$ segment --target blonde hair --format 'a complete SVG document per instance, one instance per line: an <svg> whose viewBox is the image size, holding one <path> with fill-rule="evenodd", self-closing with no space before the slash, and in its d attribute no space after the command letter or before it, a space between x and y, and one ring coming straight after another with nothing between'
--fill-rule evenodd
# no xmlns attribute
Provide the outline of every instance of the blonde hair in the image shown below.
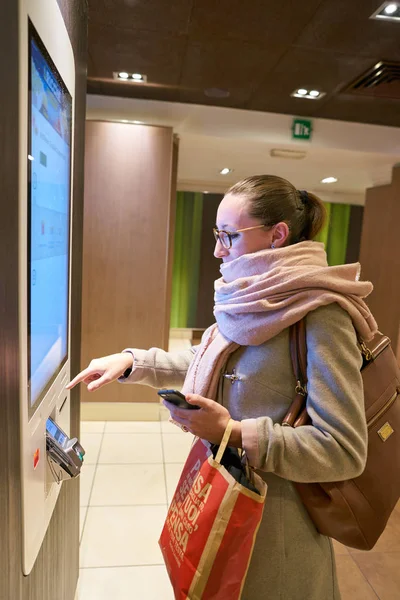
<svg viewBox="0 0 400 600"><path fill-rule="evenodd" d="M235 184L228 190L227 194L238 195L243 195L248 202L248 216L258 219L267 226L272 226L280 222L286 222L290 232L287 245L306 240L311 240L317 235L324 225L326 217L326 210L320 198L309 192L297 190L290 182L280 177L272 175L259 175L246 178Z"/></svg>

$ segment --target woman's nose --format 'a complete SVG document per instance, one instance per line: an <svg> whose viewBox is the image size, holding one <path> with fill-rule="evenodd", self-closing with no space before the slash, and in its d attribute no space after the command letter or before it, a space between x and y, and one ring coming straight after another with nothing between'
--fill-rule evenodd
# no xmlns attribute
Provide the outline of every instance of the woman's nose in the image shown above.
<svg viewBox="0 0 400 600"><path fill-rule="evenodd" d="M218 239L215 246L214 255L217 258L223 258L223 257L228 255L229 254L229 250L228 250L223 246L219 240Z"/></svg>

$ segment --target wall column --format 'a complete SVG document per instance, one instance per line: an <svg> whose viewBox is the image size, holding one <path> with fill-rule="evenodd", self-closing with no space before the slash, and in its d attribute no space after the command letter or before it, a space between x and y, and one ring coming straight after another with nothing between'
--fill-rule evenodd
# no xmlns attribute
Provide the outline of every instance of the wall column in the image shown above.
<svg viewBox="0 0 400 600"><path fill-rule="evenodd" d="M167 349L169 329L173 227L175 215L175 195L177 143L171 128L136 125L111 122L87 121L86 131L85 186L82 312L82 368L86 367L91 359L118 352L127 347L147 348L155 346ZM158 402L159 398L154 390L146 386L113 384L91 394L82 386L83 401L130 402Z"/></svg>
<svg viewBox="0 0 400 600"><path fill-rule="evenodd" d="M374 292L367 298L368 304L378 323L379 330L391 338L393 348L400 363L400 277L400 257L399 234L400 210L400 164L393 168L391 184L367 189L361 241L360 259L362 270L361 275L362 279L370 280L374 286Z"/></svg>

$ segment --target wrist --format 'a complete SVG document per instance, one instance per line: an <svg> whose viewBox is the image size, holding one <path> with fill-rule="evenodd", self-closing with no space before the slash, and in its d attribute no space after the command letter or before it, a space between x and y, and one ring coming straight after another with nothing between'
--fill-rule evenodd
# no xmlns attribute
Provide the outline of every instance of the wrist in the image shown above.
<svg viewBox="0 0 400 600"><path fill-rule="evenodd" d="M126 351L121 353L124 358L124 368L123 375L125 378L129 376L133 369L134 357L132 353L128 351Z"/></svg>
<svg viewBox="0 0 400 600"><path fill-rule="evenodd" d="M242 448L242 433L241 422L239 421L234 421L232 430L231 435L228 442L229 446L231 446L237 448Z"/></svg>

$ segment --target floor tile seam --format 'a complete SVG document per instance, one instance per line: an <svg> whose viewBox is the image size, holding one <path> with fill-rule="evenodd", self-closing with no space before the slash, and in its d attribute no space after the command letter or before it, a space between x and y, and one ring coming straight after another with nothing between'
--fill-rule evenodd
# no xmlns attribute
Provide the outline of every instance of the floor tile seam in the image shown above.
<svg viewBox="0 0 400 600"><path fill-rule="evenodd" d="M357 563L354 559L352 555L349 552L349 555L364 580L378 600L380 600L380 597L377 592L369 581L366 577Z"/></svg>
<svg viewBox="0 0 400 600"><path fill-rule="evenodd" d="M97 460L95 464L95 467L92 482L90 488L90 492L89 492L87 508L82 528L82 532L80 538L80 543L82 541L86 524L87 519L91 500L93 489L95 478L96 478L97 470L99 463L100 456L103 443L104 435L104 430L101 438L98 452L97 456Z"/></svg>
<svg viewBox="0 0 400 600"><path fill-rule="evenodd" d="M80 427L81 433L86 433L84 432L82 432L82 424L95 423L99 423L99 421L82 421L81 419L80 423ZM107 421L102 421L103 423L103 430L98 432L86 432L88 433L104 433L104 432L106 425Z"/></svg>
<svg viewBox="0 0 400 600"><path fill-rule="evenodd" d="M162 461L163 466L164 482L164 488L166 501L167 505L167 510L169 505L168 490L167 480L166 467L167 464L165 460L165 452L163 436L162 434L162 444L161 442L162 455L163 463Z"/></svg>

